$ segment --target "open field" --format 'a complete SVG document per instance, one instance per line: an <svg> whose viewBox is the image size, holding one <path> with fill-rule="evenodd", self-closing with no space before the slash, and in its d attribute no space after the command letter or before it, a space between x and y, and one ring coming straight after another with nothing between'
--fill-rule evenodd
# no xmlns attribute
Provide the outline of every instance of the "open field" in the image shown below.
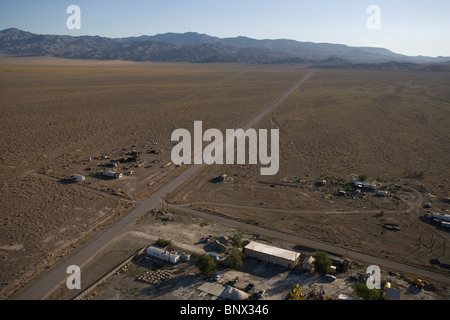
<svg viewBox="0 0 450 320"><path fill-rule="evenodd" d="M238 128L279 98L310 71L302 66L268 66L221 64L145 63L67 60L44 58L0 58L0 137L1 236L0 241L0 299L10 298L29 281L98 231L106 226L179 173L186 166L160 166L170 163L171 133L179 127L192 131L194 120L202 120L204 128ZM169 202L191 205L198 209L345 247L447 273L450 264L449 233L418 219L427 211L422 206L431 200L433 211L448 212L450 205L441 201L449 196L448 189L450 106L450 74L444 73L341 71L319 70L260 123L258 128L280 128L280 170L276 176L259 176L260 165L219 165L207 167L172 194ZM368 175L378 180L378 187L389 191L390 197L376 197L373 192L354 193L347 183L360 174ZM110 179L98 174L107 169L123 173L123 179ZM140 160L135 162L121 162L133 150L139 152ZM86 181L74 182L71 178L74 173L86 176ZM228 175L227 183L216 183L215 178L224 173ZM441 267L429 264L431 259L439 259ZM398 231L387 229L386 225L400 226ZM117 160L118 167L110 168L110 160ZM328 181L324 187L316 184L324 179ZM155 229L146 231L150 239ZM337 194L342 187L346 194Z"/></svg>
<svg viewBox="0 0 450 320"><path fill-rule="evenodd" d="M173 194L170 202L189 205L203 211L227 216L238 220L316 239L382 257L435 269L429 260L436 259L449 265L450 259L449 243L450 233L420 220L427 211L449 213L450 205L444 201L449 196L450 132L450 97L447 89L450 84L450 75L445 73L385 72L316 70L314 75L272 112L258 127L280 129L280 170L276 176L259 176L260 165L224 166L212 166L201 172L189 186ZM379 197L374 190L358 194L349 184L361 174L376 178L379 189L388 190L389 197ZM228 174L225 183L219 183L214 179L223 174ZM399 231L388 230L385 225L399 226ZM424 210L424 205L430 201L432 206ZM324 178L327 182L326 187L319 184ZM449 273L448 268L438 268L443 272ZM344 196L339 190L347 191Z"/></svg>
<svg viewBox="0 0 450 320"><path fill-rule="evenodd" d="M9 298L39 273L52 265L81 241L85 240L134 206L134 202L149 196L162 184L183 168L171 166L164 169L160 166L169 162L172 145L170 135L176 128L191 128L194 120L202 120L205 126L219 128L236 127L278 98L281 92L288 89L307 72L300 67L284 67L237 65L206 65L84 61L41 58L11 58L1 57L0 62L0 98L1 103L0 150L0 185L2 194L0 214L2 233L0 248L1 265L0 276L0 298ZM108 169L108 161L120 159L131 150L138 151L144 163L121 163L114 169L125 174L122 180L107 179L95 173ZM74 173L86 176L86 181L76 183L70 179ZM133 176L125 175L130 171L134 171Z"/></svg>

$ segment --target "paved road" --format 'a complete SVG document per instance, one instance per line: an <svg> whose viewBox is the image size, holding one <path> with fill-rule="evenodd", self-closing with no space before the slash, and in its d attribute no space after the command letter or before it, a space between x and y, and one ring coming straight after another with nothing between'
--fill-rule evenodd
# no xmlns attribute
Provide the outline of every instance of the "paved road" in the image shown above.
<svg viewBox="0 0 450 320"><path fill-rule="evenodd" d="M118 236L132 226L138 218L149 210L157 207L161 204L161 199L166 197L166 195L188 179L204 166L204 164L195 165L195 163L147 199L141 202L129 213L91 239L83 245L77 248L70 254L64 258L35 281L19 293L15 298L19 300L32 300L43 299L59 288L60 284L64 284L69 275L66 272L68 266L77 265L83 270L83 267ZM268 113L277 106L300 86L305 81L315 72L311 71L280 98L248 122L242 129L246 130L251 127L263 118Z"/></svg>
<svg viewBox="0 0 450 320"><path fill-rule="evenodd" d="M285 233L241 222L227 218L191 209L185 205L169 205L169 209L175 210L216 222L227 225L231 227L249 231L256 234L261 234L310 248L326 251L331 254L335 254L366 263L380 266L391 270L395 270L408 273L433 280L450 285L450 276L434 272L424 269L373 256L356 251L350 250L315 240L305 238L295 235Z"/></svg>

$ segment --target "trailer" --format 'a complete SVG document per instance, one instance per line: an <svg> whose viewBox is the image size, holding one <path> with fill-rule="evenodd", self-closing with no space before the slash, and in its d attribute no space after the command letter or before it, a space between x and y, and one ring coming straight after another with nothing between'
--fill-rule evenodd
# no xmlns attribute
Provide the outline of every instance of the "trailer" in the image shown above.
<svg viewBox="0 0 450 320"><path fill-rule="evenodd" d="M105 176L112 177L110 178L121 179L123 177L122 173L118 173L114 171L104 171L103 174Z"/></svg>
<svg viewBox="0 0 450 320"><path fill-rule="evenodd" d="M73 179L80 181L85 181L85 176L84 176L77 174L73 174Z"/></svg>
<svg viewBox="0 0 450 320"><path fill-rule="evenodd" d="M434 219L440 221L445 221L450 222L450 215L446 214L442 215L435 213L433 214L432 215L432 219Z"/></svg>

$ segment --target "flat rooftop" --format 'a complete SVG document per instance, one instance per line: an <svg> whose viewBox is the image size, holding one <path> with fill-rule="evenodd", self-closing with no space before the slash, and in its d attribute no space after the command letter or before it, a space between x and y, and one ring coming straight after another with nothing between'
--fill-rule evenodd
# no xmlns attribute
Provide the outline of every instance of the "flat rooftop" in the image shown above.
<svg viewBox="0 0 450 320"><path fill-rule="evenodd" d="M255 242L251 242L245 246L245 249L248 249L259 252L269 255L274 256L295 262L300 255L300 253L280 248L260 243Z"/></svg>

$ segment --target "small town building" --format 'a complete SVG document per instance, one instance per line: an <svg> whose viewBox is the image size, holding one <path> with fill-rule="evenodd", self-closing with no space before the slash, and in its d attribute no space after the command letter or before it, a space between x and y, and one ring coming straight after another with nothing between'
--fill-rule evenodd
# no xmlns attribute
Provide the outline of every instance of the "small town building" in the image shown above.
<svg viewBox="0 0 450 320"><path fill-rule="evenodd" d="M255 258L259 260L271 263L289 268L294 268L299 261L301 254L297 252L284 249L260 243L256 242L250 242L244 247L243 251L246 256L249 257Z"/></svg>
<svg viewBox="0 0 450 320"><path fill-rule="evenodd" d="M314 264L315 260L313 256L308 256L308 257L304 259L302 264L302 268L310 272L313 272L314 270Z"/></svg>
<svg viewBox="0 0 450 320"><path fill-rule="evenodd" d="M178 254L172 253L166 250L157 247L151 246L150 246L146 248L146 254L149 256L154 257L160 259L164 261L170 262L174 264L178 263L180 259L180 255Z"/></svg>

